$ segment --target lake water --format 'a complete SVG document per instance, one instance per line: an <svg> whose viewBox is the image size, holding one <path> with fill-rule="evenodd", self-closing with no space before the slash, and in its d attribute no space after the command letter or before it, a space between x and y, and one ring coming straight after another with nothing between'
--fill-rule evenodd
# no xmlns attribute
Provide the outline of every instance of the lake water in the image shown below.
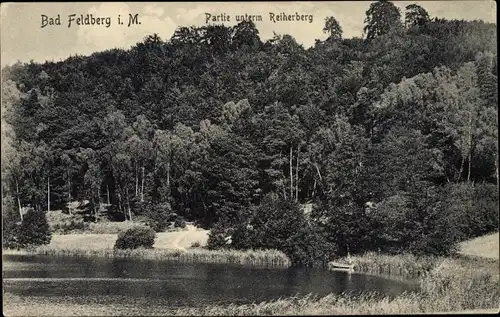
<svg viewBox="0 0 500 317"><path fill-rule="evenodd" d="M330 293L377 291L383 296L391 297L406 291L418 291L415 283L391 280L386 278L346 272L333 272L320 269L298 269L254 268L223 264L185 263L135 259L122 259L4 255L3 260L4 291L21 296L41 296L56 301L70 301L74 303L88 303L89 301L103 303L135 302L139 305L164 305L175 307L233 303L239 304L266 301L288 296L309 294L326 295Z"/></svg>

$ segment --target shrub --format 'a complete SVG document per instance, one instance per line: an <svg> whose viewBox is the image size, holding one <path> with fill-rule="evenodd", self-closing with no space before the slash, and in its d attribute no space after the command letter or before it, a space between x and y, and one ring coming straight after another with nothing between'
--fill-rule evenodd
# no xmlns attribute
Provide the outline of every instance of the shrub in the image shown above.
<svg viewBox="0 0 500 317"><path fill-rule="evenodd" d="M2 246L5 248L17 248L17 234L18 226L20 223L20 216L17 210L16 205L12 196L7 196L2 199Z"/></svg>
<svg viewBox="0 0 500 317"><path fill-rule="evenodd" d="M145 223L150 227L156 232L162 232L170 226L170 220L172 215L172 211L170 206L168 203L164 204L147 203L144 207L144 211L142 213L145 219Z"/></svg>
<svg viewBox="0 0 500 317"><path fill-rule="evenodd" d="M236 228L232 241L233 246L239 249L254 248L283 250L287 241L303 227L306 223L305 217L298 203L291 200L280 199L272 196L265 197L260 205L252 207L248 223L240 225Z"/></svg>
<svg viewBox="0 0 500 317"><path fill-rule="evenodd" d="M186 223L183 217L179 216L178 216L175 221L174 223L174 227L179 228L184 228L186 227Z"/></svg>
<svg viewBox="0 0 500 317"><path fill-rule="evenodd" d="M255 206L251 208L252 214L248 222L237 226L232 235L232 247L239 249L276 249L285 253L294 265L298 265L313 266L326 263L329 259L337 250L336 245L328 241L324 232L318 227L309 223L306 219L303 212L298 204L290 200L283 200L268 195L259 206Z"/></svg>
<svg viewBox="0 0 500 317"><path fill-rule="evenodd" d="M191 244L191 248L197 248L201 247L201 245L199 241L196 241Z"/></svg>
<svg viewBox="0 0 500 317"><path fill-rule="evenodd" d="M207 244L207 248L210 250L214 250L218 249L225 248L228 246L228 240L230 236L229 231L228 229L219 224L216 224L210 231L208 237Z"/></svg>
<svg viewBox="0 0 500 317"><path fill-rule="evenodd" d="M154 242L155 242L156 234L154 230L148 227L136 226L138 227L131 228L125 231L120 232L114 246L115 249L135 249L140 247L149 248L153 248Z"/></svg>
<svg viewBox="0 0 500 317"><path fill-rule="evenodd" d="M499 218L498 209L498 194L496 185L492 184L450 184L445 189L445 203L446 208L458 221L457 226L459 227L461 235L461 240L464 240L477 237L494 231L498 231Z"/></svg>
<svg viewBox="0 0 500 317"><path fill-rule="evenodd" d="M368 217L365 212L364 208L353 202L347 202L339 201L335 198L329 197L319 207L322 212L317 211L320 215L322 213L327 216L324 222L324 229L327 234L327 240L336 245L338 249L337 252L339 256L346 255L348 252L355 253L361 252L371 247L372 242L370 238L371 230Z"/></svg>
<svg viewBox="0 0 500 317"><path fill-rule="evenodd" d="M292 264L297 265L310 266L325 265L337 251L336 245L327 241L325 233L318 228L311 225L307 225L299 229L298 232L289 239L283 249L283 251L291 260Z"/></svg>
<svg viewBox="0 0 500 317"><path fill-rule="evenodd" d="M15 234L17 237L17 248L23 248L42 245L49 244L51 240L52 236L46 216L46 213L43 211L36 211L31 209L24 215L23 220L17 227L15 230Z"/></svg>
<svg viewBox="0 0 500 317"><path fill-rule="evenodd" d="M80 232L85 230L86 224L84 221L84 217L80 214L75 213L71 215L64 213L60 210L53 211L47 212L47 218L50 228L53 233L62 234L66 234L71 233Z"/></svg>

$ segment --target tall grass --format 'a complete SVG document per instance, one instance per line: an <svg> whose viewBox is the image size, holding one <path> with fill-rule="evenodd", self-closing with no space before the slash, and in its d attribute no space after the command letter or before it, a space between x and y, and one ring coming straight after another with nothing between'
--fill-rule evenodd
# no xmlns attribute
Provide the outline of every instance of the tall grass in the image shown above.
<svg viewBox="0 0 500 317"><path fill-rule="evenodd" d="M55 248L48 246L43 246L35 248L19 251L8 250L3 253L17 254L59 256L101 257L112 258L135 258L159 260L171 260L183 262L218 263L238 264L252 266L277 267L289 267L291 263L289 259L283 252L275 250L249 250L245 251L231 250L217 250L195 249L182 250L160 249L145 249L141 248L137 249L118 250L109 248L100 250L67 248Z"/></svg>
<svg viewBox="0 0 500 317"><path fill-rule="evenodd" d="M354 265L354 270L360 272L377 275L393 275L408 278L416 278L425 274L431 270L436 264L436 257L428 256L422 256L418 257L411 254L392 255L380 254L372 252L361 255L352 256L351 259ZM340 262L347 262L347 259L341 259Z"/></svg>

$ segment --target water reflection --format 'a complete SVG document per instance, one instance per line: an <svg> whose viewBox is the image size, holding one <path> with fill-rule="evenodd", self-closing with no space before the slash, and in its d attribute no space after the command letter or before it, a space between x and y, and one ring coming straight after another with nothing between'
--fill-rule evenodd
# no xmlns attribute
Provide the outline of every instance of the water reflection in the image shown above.
<svg viewBox="0 0 500 317"><path fill-rule="evenodd" d="M416 285L360 274L350 274L346 272L330 272L319 269L305 269L295 268L283 269L251 268L232 265L210 264L199 264L131 259L86 258L30 256L13 255L4 257L4 290L21 295L42 296L50 296L74 300L78 302L93 298L94 302L121 300L134 300L148 306L158 304L174 306L191 306L220 303L245 303L276 299L282 297L312 293L322 296L331 293L377 291L386 296L394 296L405 291L417 291Z"/></svg>

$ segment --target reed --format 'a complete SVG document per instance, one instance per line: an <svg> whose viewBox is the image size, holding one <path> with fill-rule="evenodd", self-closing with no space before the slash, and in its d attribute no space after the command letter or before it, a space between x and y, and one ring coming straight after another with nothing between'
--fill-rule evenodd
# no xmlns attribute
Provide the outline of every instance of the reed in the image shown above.
<svg viewBox="0 0 500 317"><path fill-rule="evenodd" d="M188 262L237 264L251 266L278 267L288 267L291 263L289 259L283 252L275 250L248 250L244 251L232 250L209 250L196 248L185 250L159 249L146 249L120 250L108 248L99 250L71 248L56 248L48 246L42 246L36 248L18 251L10 250L5 250L3 254L19 254L36 255L59 256L101 257L112 258L134 258Z"/></svg>
<svg viewBox="0 0 500 317"><path fill-rule="evenodd" d="M377 275L392 275L407 278L416 278L425 274L431 270L436 264L436 257L428 256L422 256L418 257L411 254L389 255L370 252L361 255L351 256L351 260L354 265L354 271ZM339 262L347 262L347 258L341 258Z"/></svg>
<svg viewBox="0 0 500 317"><path fill-rule="evenodd" d="M190 307L174 309L164 305L150 305L146 309L125 302L118 305L96 303L78 304L69 302L65 303L46 300L32 296L24 298L6 293L4 297L4 312L9 315L43 315L47 316L78 315L89 316L93 315L106 316L159 316L163 315L174 316L245 316L298 315L353 315L412 314L460 311L460 306L453 307L448 305L447 301L437 297L433 298L417 293L405 293L392 299L388 298L381 298L375 293L367 293L357 296L352 296L345 294L332 294L322 297L314 296L310 294L302 297L289 297L265 302L240 305L233 304L223 305L215 305L200 307ZM498 308L498 304L489 308L486 312L491 312Z"/></svg>

